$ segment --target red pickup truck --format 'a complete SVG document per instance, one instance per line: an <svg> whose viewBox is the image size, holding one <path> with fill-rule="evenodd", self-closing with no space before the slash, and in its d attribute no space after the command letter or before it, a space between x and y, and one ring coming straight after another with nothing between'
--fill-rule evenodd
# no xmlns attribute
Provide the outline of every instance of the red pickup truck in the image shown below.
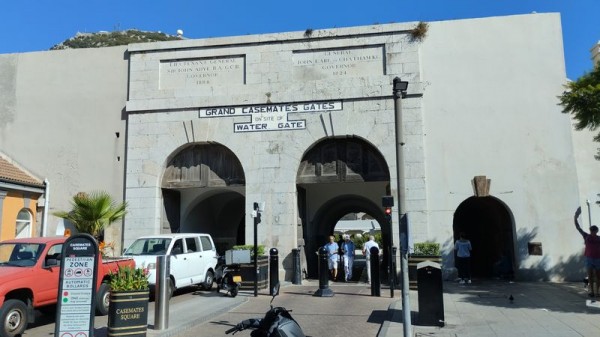
<svg viewBox="0 0 600 337"><path fill-rule="evenodd" d="M58 296L62 246L68 237L42 237L40 238L27 238L8 240L0 242L0 320L2 324L0 331L0 337L12 337L22 334L29 323L35 320L35 309L50 312L54 311ZM96 299L96 314L104 315L108 314L109 296L109 275L111 271L116 272L120 266L136 267L133 259L116 259L104 260L99 256Z"/></svg>

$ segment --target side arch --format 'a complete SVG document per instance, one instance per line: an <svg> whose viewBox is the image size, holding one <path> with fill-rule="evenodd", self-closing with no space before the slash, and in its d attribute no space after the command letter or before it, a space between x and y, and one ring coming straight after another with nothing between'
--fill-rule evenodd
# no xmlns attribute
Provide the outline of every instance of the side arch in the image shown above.
<svg viewBox="0 0 600 337"><path fill-rule="evenodd" d="M233 152L223 145L216 143L204 143L202 144L191 144L181 149L168 159L162 180L161 188L169 188L173 189L182 188L205 187L219 187L228 186L245 185L245 177L243 168L238 158Z"/></svg>
<svg viewBox="0 0 600 337"><path fill-rule="evenodd" d="M474 277L484 278L497 277L513 277L515 269L515 234L514 217L506 204L493 196L479 197L473 196L463 201L458 207L455 212L453 221L454 241L458 239L460 233L464 232L473 245L471 260L471 270Z"/></svg>
<svg viewBox="0 0 600 337"><path fill-rule="evenodd" d="M201 232L211 234L220 253L236 244L244 244L245 224L244 220L245 208L245 176L243 168L237 156L226 146L216 143L195 143L186 145L173 152L166 161L166 167L162 178L161 185L163 200L163 212L161 216L161 232Z"/></svg>

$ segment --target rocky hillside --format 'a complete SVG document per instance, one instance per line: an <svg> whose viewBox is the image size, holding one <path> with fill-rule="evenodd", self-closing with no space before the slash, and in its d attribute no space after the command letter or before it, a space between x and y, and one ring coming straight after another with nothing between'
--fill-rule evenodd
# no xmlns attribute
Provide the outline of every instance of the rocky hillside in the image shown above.
<svg viewBox="0 0 600 337"><path fill-rule="evenodd" d="M50 50L75 49L82 48L97 48L131 44L132 43L138 43L162 41L177 40L183 39L183 37L170 35L159 32L150 32L135 30L126 30L124 31L89 33L78 33L73 37L66 40L50 48Z"/></svg>

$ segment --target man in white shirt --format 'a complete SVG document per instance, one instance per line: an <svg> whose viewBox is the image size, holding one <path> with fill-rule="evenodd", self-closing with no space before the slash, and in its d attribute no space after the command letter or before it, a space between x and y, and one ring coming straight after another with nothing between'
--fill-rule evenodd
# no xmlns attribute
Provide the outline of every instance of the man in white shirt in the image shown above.
<svg viewBox="0 0 600 337"><path fill-rule="evenodd" d="M328 268L330 272L330 276L332 281L336 281L337 275L337 270L339 258L338 252L339 246L335 241L335 237L330 235L329 239L329 243L324 246L328 253Z"/></svg>
<svg viewBox="0 0 600 337"><path fill-rule="evenodd" d="M373 246L379 249L379 246L376 241L375 243L374 236L370 235L372 236L369 236L369 241L366 242L363 247L363 254L366 258L366 262L368 279L368 284L372 283L371 282L371 273L370 254L370 250Z"/></svg>

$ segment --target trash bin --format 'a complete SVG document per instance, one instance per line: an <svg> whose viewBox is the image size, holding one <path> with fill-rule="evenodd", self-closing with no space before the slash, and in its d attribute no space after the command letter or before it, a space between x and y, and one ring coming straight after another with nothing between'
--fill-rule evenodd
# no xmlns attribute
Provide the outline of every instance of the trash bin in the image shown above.
<svg viewBox="0 0 600 337"><path fill-rule="evenodd" d="M443 293L442 274L440 264L430 261L424 261L417 265L418 304L418 325L437 326L443 327L445 325L444 316Z"/></svg>

